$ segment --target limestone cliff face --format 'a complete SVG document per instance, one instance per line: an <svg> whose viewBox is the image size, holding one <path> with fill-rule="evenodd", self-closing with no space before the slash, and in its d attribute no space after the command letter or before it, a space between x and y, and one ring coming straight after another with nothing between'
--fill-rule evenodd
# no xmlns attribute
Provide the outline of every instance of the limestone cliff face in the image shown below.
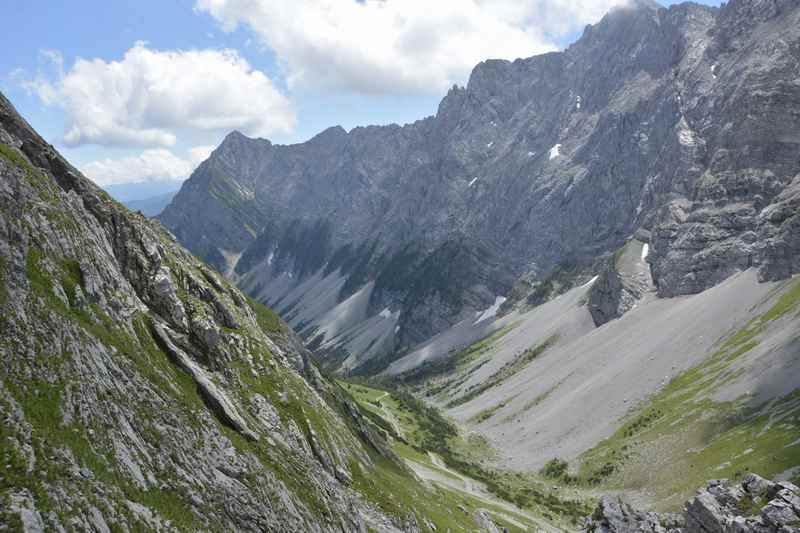
<svg viewBox="0 0 800 533"><path fill-rule="evenodd" d="M520 279L543 279L562 265L588 265L601 255L616 250L639 229L652 231L650 263L656 288L662 297L698 292L747 267L759 267L762 279L782 278L798 271L798 148L800 144L798 51L800 46L800 4L789 0L731 1L719 10L688 3L666 9L641 1L610 13L565 51L512 61L487 60L475 68L466 87L454 87L442 101L436 115L409 125L326 130L306 143L286 147L232 133L188 181L159 219L192 251L230 273L245 290L272 304L313 344L327 350L331 366L372 368L374 356L401 351L490 306Z"/></svg>
<svg viewBox="0 0 800 533"><path fill-rule="evenodd" d="M349 399L310 365L301 344L272 311L252 303L237 289L182 248L159 224L127 211L82 176L39 137L0 94L0 420L0 526L35 531L79 530L360 531L418 531L416 519L425 515L400 499L392 517L379 510L367 489L379 473L375 458L392 465L393 456L368 428ZM409 476L407 482L421 491L427 490ZM380 489L391 495L391 485Z"/></svg>

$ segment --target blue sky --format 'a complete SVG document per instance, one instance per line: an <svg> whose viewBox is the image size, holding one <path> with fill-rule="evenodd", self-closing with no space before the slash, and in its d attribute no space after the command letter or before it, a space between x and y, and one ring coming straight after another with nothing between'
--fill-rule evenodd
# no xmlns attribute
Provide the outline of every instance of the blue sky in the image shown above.
<svg viewBox="0 0 800 533"><path fill-rule="evenodd" d="M35 128L77 166L101 184L183 178L231 128L281 143L300 142L336 123L348 129L358 125L409 122L434 113L441 97L452 83L464 83L471 67L483 58L528 56L565 46L578 37L584 25L597 20L608 8L625 0L580 1L551 0L517 1L443 0L432 5L421 0L355 1L347 0L183 0L126 2L46 0L6 0L0 48L13 52L0 55L0 87Z"/></svg>

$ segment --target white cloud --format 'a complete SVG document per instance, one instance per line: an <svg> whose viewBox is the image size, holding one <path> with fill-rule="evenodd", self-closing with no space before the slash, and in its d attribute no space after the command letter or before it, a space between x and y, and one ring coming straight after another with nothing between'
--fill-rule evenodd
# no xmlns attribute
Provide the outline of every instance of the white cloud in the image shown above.
<svg viewBox="0 0 800 533"><path fill-rule="evenodd" d="M144 150L141 154L117 159L108 158L90 162L82 166L80 170L88 177L101 186L117 185L121 184L168 180L185 180L197 166L209 156L214 146L199 146L189 149L186 159L176 156L172 151L161 148Z"/></svg>
<svg viewBox="0 0 800 533"><path fill-rule="evenodd" d="M556 49L553 41L596 20L611 7L628 2L623 0L366 0L359 2L352 0L196 0L195 10L209 14L220 22L224 31L231 31L239 25L249 26L267 47L274 50L285 71L290 87L328 87L364 92L441 92L454 83L463 83L476 63L488 58L516 59Z"/></svg>
<svg viewBox="0 0 800 533"><path fill-rule="evenodd" d="M173 146L177 140L175 130L182 128L225 131L237 129L254 136L267 136L274 133L290 133L294 126L295 114L291 104L262 72L252 69L246 60L233 50L156 51L139 41L118 61L77 59L71 69L64 73L60 54L46 52L58 71L53 81L41 76L22 84L48 105L59 105L66 110L69 125L63 141L69 146L88 144L135 146Z"/></svg>

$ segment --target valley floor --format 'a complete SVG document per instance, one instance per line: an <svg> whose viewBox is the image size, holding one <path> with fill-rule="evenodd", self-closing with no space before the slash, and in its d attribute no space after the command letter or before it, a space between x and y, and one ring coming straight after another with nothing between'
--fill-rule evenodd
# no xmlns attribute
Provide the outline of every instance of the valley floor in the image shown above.
<svg viewBox="0 0 800 533"><path fill-rule="evenodd" d="M797 481L800 462L800 278L759 284L752 269L733 276L717 286L694 296L661 299L646 291L625 315L596 328L587 306L594 278L529 311L514 311L485 326L461 322L391 365L383 380L401 384L468 431L482 436L497 453L484 467L531 473L558 463L557 477L567 484L605 492L626 492L644 506L675 511L710 478L741 479L747 471ZM644 244L633 239L619 254L617 269L630 279L646 272Z"/></svg>
<svg viewBox="0 0 800 533"><path fill-rule="evenodd" d="M466 435L449 421L441 417L437 410L426 406L403 391L392 392L361 383L340 381L340 385L352 395L377 429L381 430L391 443L394 451L420 479L452 494L461 501L457 508L466 513L481 509L488 513L493 521L511 531L564 531L577 530L582 517L591 511L594 501L583 492L543 478L535 474L523 477L517 474L486 469L487 461L497 453L478 435Z"/></svg>

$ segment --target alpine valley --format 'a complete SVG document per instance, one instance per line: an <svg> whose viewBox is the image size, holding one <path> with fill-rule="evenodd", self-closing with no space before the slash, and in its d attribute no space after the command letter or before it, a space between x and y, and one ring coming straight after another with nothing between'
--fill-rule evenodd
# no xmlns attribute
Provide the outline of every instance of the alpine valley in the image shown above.
<svg viewBox="0 0 800 533"><path fill-rule="evenodd" d="M0 94L0 531L419 531L800 532L800 347L800 0L732 0L718 8L686 2L666 8L650 0L634 0L610 12L565 50L518 60L486 60L475 67L465 87L453 86L434 115L410 124L327 129L303 144L280 145L231 131L155 219L130 211L95 186L32 129Z"/></svg>

